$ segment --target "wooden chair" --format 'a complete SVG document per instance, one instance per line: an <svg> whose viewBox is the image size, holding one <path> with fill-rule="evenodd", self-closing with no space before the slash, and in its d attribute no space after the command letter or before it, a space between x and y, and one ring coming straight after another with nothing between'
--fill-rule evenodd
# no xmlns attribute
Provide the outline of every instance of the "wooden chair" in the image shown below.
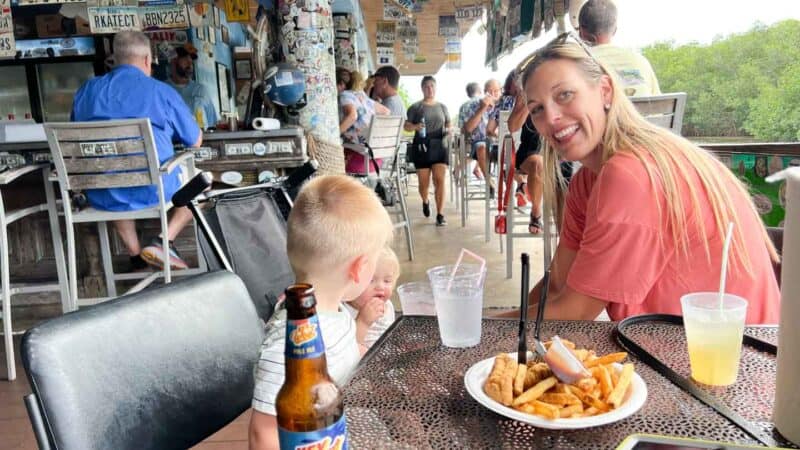
<svg viewBox="0 0 800 450"><path fill-rule="evenodd" d="M56 291L60 293L63 313L69 311L69 297L63 247L58 218L53 210L48 210L48 202L8 211L6 210L2 192L5 187L26 175L41 170L45 186L45 190L48 200L53 198L53 191L52 182L48 180L50 169L50 164L37 164L24 166L4 172L0 175L0 259L0 287L2 298L2 310L0 314L3 324L8 381L16 380L15 360L13 342L13 334L22 334L22 330L14 333L12 325L11 295L41 292ZM12 284L10 274L10 245L8 237L8 226L24 217L44 211L48 212L58 279L58 283Z"/></svg>
<svg viewBox="0 0 800 450"><path fill-rule="evenodd" d="M106 121L59 123L46 123L44 127L55 166L63 203L63 214L66 222L67 260L71 309L78 309L76 248L74 226L79 223L98 223L99 238L108 298L117 297L116 280L142 279L127 292L137 292L162 276L167 284L172 281L172 271L167 263L162 271L146 273L115 274L113 270L108 231L106 222L127 219L160 219L162 243L164 250L169 248L167 233L167 212L171 207L171 201L165 197L161 176L174 170L181 164L188 165L190 176L194 175L193 153L187 152L178 155L161 165L159 161L149 118ZM116 212L88 208L73 212L69 190L144 186L155 184L160 202L154 207L137 210ZM200 269L181 271L183 275L206 270L203 258L199 258ZM93 304L106 298L96 299L84 299L84 304ZM51 201L50 208L56 210L56 203Z"/></svg>
<svg viewBox="0 0 800 450"><path fill-rule="evenodd" d="M685 109L687 94L682 92L644 97L633 97L629 98L638 111L650 122L669 129L674 133L680 135L681 133L683 117Z"/></svg>
<svg viewBox="0 0 800 450"><path fill-rule="evenodd" d="M365 169L364 174L349 174L356 176L369 177L371 163L369 151L371 149L375 159L382 159L389 162L388 170L381 170L379 178L386 184L394 184L399 210L389 211L395 212L399 220L393 221L395 228L404 228L406 237L409 259L414 260L413 239L411 225L406 202L402 189L402 180L398 152L404 119L400 116L376 115L372 117L366 136L366 145L354 144L344 144L344 148L362 155L365 161Z"/></svg>

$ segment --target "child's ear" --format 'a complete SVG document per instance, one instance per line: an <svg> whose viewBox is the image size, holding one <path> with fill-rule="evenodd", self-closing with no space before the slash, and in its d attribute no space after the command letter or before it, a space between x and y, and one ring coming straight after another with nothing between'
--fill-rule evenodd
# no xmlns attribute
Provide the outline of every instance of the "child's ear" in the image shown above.
<svg viewBox="0 0 800 450"><path fill-rule="evenodd" d="M362 273L363 267L367 264L368 260L367 255L360 255L352 260L348 268L348 275L353 282L357 284L361 282Z"/></svg>

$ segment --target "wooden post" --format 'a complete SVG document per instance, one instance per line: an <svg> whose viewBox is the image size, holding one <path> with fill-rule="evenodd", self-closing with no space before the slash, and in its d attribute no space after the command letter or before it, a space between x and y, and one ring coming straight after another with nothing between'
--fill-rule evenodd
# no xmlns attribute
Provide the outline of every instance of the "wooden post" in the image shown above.
<svg viewBox="0 0 800 450"><path fill-rule="evenodd" d="M320 171L324 173L344 173L344 156L340 139L337 101L338 97L335 80L335 65L333 47L334 32L331 6L328 0L304 1L301 8L294 0L279 0L280 39L286 61L305 73L307 106L300 111L299 122L314 141L315 157L320 164Z"/></svg>

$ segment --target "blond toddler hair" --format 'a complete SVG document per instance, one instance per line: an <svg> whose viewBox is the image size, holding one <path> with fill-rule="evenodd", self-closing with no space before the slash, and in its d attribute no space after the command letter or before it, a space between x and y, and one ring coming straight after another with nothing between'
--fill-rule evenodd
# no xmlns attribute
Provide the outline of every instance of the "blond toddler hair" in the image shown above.
<svg viewBox="0 0 800 450"><path fill-rule="evenodd" d="M359 255L374 255L390 243L393 235L393 225L387 212L374 192L352 177L341 175L324 175L311 180L300 191L289 215L287 226L287 251L290 263L297 277L305 277L310 274L325 274L345 265Z"/></svg>

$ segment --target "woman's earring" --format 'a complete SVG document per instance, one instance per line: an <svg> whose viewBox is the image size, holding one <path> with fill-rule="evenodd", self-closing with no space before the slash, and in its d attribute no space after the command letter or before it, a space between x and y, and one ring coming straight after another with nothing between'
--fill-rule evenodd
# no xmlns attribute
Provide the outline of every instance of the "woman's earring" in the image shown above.
<svg viewBox="0 0 800 450"><path fill-rule="evenodd" d="M607 111L609 111L611 106L611 105L607 103L607 104L604 105L604 109Z"/></svg>

